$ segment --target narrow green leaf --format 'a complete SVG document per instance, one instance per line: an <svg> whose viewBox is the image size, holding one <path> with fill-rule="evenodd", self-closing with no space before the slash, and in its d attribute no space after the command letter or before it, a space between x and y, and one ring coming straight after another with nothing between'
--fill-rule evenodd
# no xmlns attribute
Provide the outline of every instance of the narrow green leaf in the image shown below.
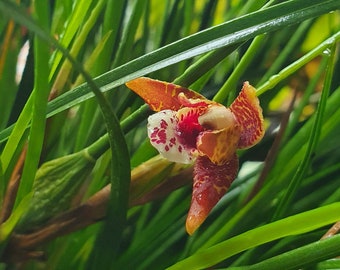
<svg viewBox="0 0 340 270"><path fill-rule="evenodd" d="M3 168L2 163L0 158L0 204L4 203L3 202L3 200L5 192L6 187L5 183L6 185L4 178Z"/></svg>
<svg viewBox="0 0 340 270"><path fill-rule="evenodd" d="M101 92L95 90L95 94L101 107L103 113L107 128L111 151L111 189L110 198L108 206L106 218L99 233L96 238L87 266L88 269L102 269L106 268L110 269L110 265L112 265L113 261L112 259L116 256L120 245L120 241L125 224L128 205L128 198L130 182L130 161L129 154L124 135L119 122L110 105Z"/></svg>
<svg viewBox="0 0 340 270"><path fill-rule="evenodd" d="M119 39L120 27L122 22L122 18L125 13L125 9L127 2L126 0L106 0L105 12L104 16L103 29L102 33L105 35L109 32L111 32L110 37L103 50L103 54L99 56L98 61L100 63L101 69L98 68L99 74L106 71L110 65L112 57L116 54L116 48L118 47Z"/></svg>
<svg viewBox="0 0 340 270"><path fill-rule="evenodd" d="M33 96L35 95L34 90L31 95L27 101L18 119L11 132L7 142L1 155L1 160L3 168L4 174L5 176L7 173L8 168L10 164L10 163L14 156L20 143L19 143L24 135L25 132L28 127L31 120L32 111L33 103Z"/></svg>
<svg viewBox="0 0 340 270"><path fill-rule="evenodd" d="M307 63L323 53L326 50L330 47L337 41L340 39L340 31L339 31L324 41L312 50L307 53L296 61L280 71L278 74L272 76L263 84L257 88L257 95L260 95L271 89L281 81L298 70Z"/></svg>
<svg viewBox="0 0 340 270"><path fill-rule="evenodd" d="M128 20L127 25L124 29L115 58L114 59L113 65L114 67L120 65L126 61L126 59L129 59L130 51L131 50L133 46L133 42L137 28L143 13L145 10L145 8L147 1L143 0L136 0L138 1L134 1L132 10Z"/></svg>
<svg viewBox="0 0 340 270"><path fill-rule="evenodd" d="M249 47L247 51L242 58L237 66L224 84L221 88L221 90L217 93L213 99L215 101L221 103L225 102L229 94L232 93L231 100L234 100L235 96L237 83L242 75L243 75L246 69L251 63L253 59L256 55L256 51L257 51L262 47L266 40L266 36L264 35L260 35L255 38L252 43Z"/></svg>
<svg viewBox="0 0 340 270"><path fill-rule="evenodd" d="M91 91L96 88L99 91L98 87L91 77L77 61L70 55L69 51L59 44L58 41L51 37L39 24L26 14L26 12L14 3L10 1L5 0L0 2L0 10L7 12L7 16L9 16L13 18L25 26L43 40L54 46L60 50L64 55L73 65L75 69L79 71L85 79L87 83L90 88L86 88ZM21 125L21 133L16 133L13 139L12 143L16 146L21 139L24 131ZM11 126L4 131L10 133L12 130L13 126ZM26 116L25 123L27 123L29 116ZM26 107L30 108L29 106Z"/></svg>
<svg viewBox="0 0 340 270"><path fill-rule="evenodd" d="M189 87L192 84L199 78L216 67L218 63L225 59L225 57L229 55L233 52L239 47L240 43L239 44L235 44L231 46L225 47L212 51L201 57L198 61L194 63L190 66L178 77L174 81L174 83L185 87Z"/></svg>
<svg viewBox="0 0 340 270"><path fill-rule="evenodd" d="M64 33L62 34L60 39L60 43L63 47L67 48L81 26L89 8L91 7L92 1L84 0L74 1L75 4L73 8L74 8L70 18L66 21L66 25ZM63 56L62 54L57 52L54 59L53 60L53 66L51 67L51 71L49 76L50 80L54 75Z"/></svg>
<svg viewBox="0 0 340 270"><path fill-rule="evenodd" d="M88 37L89 33L93 28L96 22L99 15L100 15L106 1L102 0L97 2L90 14L88 18L79 32L79 35L76 36L74 41L70 50L70 55L74 58L76 58L83 47ZM53 85L53 90L58 92L53 95L58 95L64 91L64 87L68 80L73 67L70 61L67 60L63 62L57 77ZM56 63L57 61L52 62Z"/></svg>
<svg viewBox="0 0 340 270"><path fill-rule="evenodd" d="M288 58L300 44L300 40L302 39L302 36L306 34L306 32L312 23L313 20L307 20L309 21L302 22L292 36L283 50L268 69L262 78L258 85L261 85L265 83L269 78L281 70Z"/></svg>
<svg viewBox="0 0 340 270"><path fill-rule="evenodd" d="M19 31L16 31L16 29L11 27L13 22L7 24L7 28L0 31L4 37L1 41L0 60L0 96L1 94L0 105L1 111L0 128L2 129L6 126L11 114L12 107L15 101L16 95L18 89L18 85L16 83L16 66L18 59L18 55L20 48L19 39L20 41Z"/></svg>
<svg viewBox="0 0 340 270"><path fill-rule="evenodd" d="M275 269L281 269L290 270L299 269L309 267L305 269L310 269L311 265L328 259L336 258L339 254L340 242L340 235L335 235L335 236L322 240L314 242L310 244L287 252L271 258L256 264L250 266L234 267L226 268L229 270L252 270ZM336 263L332 264L325 264L323 268L317 268L320 269L339 269L339 264L338 259L334 259Z"/></svg>
<svg viewBox="0 0 340 270"><path fill-rule="evenodd" d="M257 35L276 30L282 27L308 19L323 14L340 7L340 3L335 0L331 0L320 2L316 0L307 2L302 0L296 0L294 1L288 1L260 11L255 12L197 33L187 37L140 57L114 69L96 78L96 82L103 92L110 90L130 80L190 58L200 54L247 40ZM88 99L93 96L88 85L84 84L51 101L48 107L48 117L67 109ZM9 14L14 20L25 25L36 33L46 39L46 35L23 13L17 13L11 2L5 0L0 3L0 9ZM6 139L11 128L0 132L0 142Z"/></svg>
<svg viewBox="0 0 340 270"><path fill-rule="evenodd" d="M222 103L226 101L230 93L228 105L235 99L236 95L236 89L237 83L242 75L243 75L246 69L251 63L256 55L256 52L260 50L263 45L266 41L266 35L260 35L255 37L251 44L242 58L220 90L214 97L213 100L217 102ZM271 5L275 1L269 1L262 9Z"/></svg>
<svg viewBox="0 0 340 270"><path fill-rule="evenodd" d="M312 156L316 148L319 141L324 113L331 85L333 74L335 59L335 43L330 51L329 49L328 51L330 55L328 57L329 59L326 71L326 76L320 100L317 109L315 116L315 121L312 128L309 139L307 148L303 158L287 189L286 190L284 195L281 199L279 204L273 217L273 221L283 216L287 210L287 208L291 206L291 203L304 176L308 168L311 161Z"/></svg>
<svg viewBox="0 0 340 270"><path fill-rule="evenodd" d="M22 201L19 203L18 207L14 210L12 214L5 222L0 225L0 255L2 251L1 248L4 243L10 235L17 224L19 220L23 214L27 209L27 206L32 198L29 194L28 196L24 197Z"/></svg>
<svg viewBox="0 0 340 270"><path fill-rule="evenodd" d="M340 7L339 1L325 1L321 3L315 0L307 3L301 0L290 1L259 11L244 16L235 20L230 21L197 33L170 44L118 67L96 78L95 80L104 92L112 89L134 78L142 76L165 67L221 47L228 46L244 41L266 32L273 31L281 27L302 21L327 12ZM73 106L93 96L85 84L74 89L68 93L57 98L50 103L48 117L57 113Z"/></svg>
<svg viewBox="0 0 340 270"><path fill-rule="evenodd" d="M292 134L293 129L296 128L296 124L297 125L303 111L304 107L308 104L310 96L311 96L317 85L326 68L328 60L328 58L324 57L323 56L322 62L321 62L317 72L313 78L312 77L311 81L306 89L305 88L304 94L302 99L297 106L297 107L292 114L291 119L287 127L287 129L285 135L287 137Z"/></svg>
<svg viewBox="0 0 340 270"><path fill-rule="evenodd" d="M48 61L49 57L49 45L37 38L35 38L34 46L35 64L34 89L35 88L33 101L32 122L29 137L28 148L22 175L16 199L16 203L20 202L24 196L26 196L31 191L40 159L40 155L44 140L45 123L46 119L45 117L49 91L48 75L49 69ZM48 27L48 6L45 0L40 1L35 1L35 6L36 16L42 26L47 29Z"/></svg>
<svg viewBox="0 0 340 270"><path fill-rule="evenodd" d="M297 215L291 216L263 226L254 229L238 235L228 240L224 241L209 248L200 251L168 268L169 270L182 269L203 269L214 265L230 257L243 251L262 244L291 235L301 234L312 231L323 226L333 223L340 219L340 203L335 203L330 205L311 210Z"/></svg>
<svg viewBox="0 0 340 270"><path fill-rule="evenodd" d="M120 125L119 121L107 99L99 89L94 88L93 91L99 104L103 114L108 134L108 139L110 144L111 154L111 174L110 178L111 186L110 198L107 208L107 214L104 222L96 237L95 243L92 249L87 265L87 269L102 269L106 268L110 269L113 263L112 259L116 257L119 249L122 236L125 226L128 204L130 181L130 160L128 148L125 139L123 131Z"/></svg>
<svg viewBox="0 0 340 270"><path fill-rule="evenodd" d="M74 147L75 151L79 151L86 146L87 139L89 135L88 132L90 125L97 108L98 108L97 104L95 100L89 100L86 102L82 103L82 106L80 110L82 110L81 119L83 120L79 123L79 127L77 129L77 135L76 142ZM84 65L85 69L88 70L91 75L96 71L98 57L101 57L103 53L105 53L104 49L107 43L111 36L111 32L108 32L98 44L89 57ZM83 76L78 76L74 84L77 85L81 84L84 80Z"/></svg>
<svg viewBox="0 0 340 270"><path fill-rule="evenodd" d="M127 117L121 122L121 128L124 133L126 133L136 126L141 121L145 119L151 112L149 106L145 104L138 109ZM94 158L96 159L100 157L109 147L109 141L108 134L105 134L95 142L88 147L89 154Z"/></svg>

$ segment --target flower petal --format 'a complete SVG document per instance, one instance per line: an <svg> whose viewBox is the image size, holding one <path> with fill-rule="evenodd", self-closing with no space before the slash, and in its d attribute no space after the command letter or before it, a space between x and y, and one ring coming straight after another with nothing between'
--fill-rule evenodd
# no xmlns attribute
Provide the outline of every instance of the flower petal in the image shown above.
<svg viewBox="0 0 340 270"><path fill-rule="evenodd" d="M163 111L156 113L152 115L148 118L148 135L150 139L151 144L157 149L162 156L170 161L175 162L187 164L191 163L194 159L193 153L195 152L195 149L191 149L181 143L176 133L176 129L178 122L175 111L169 110L163 110Z"/></svg>
<svg viewBox="0 0 340 270"><path fill-rule="evenodd" d="M231 159L231 160L220 166L213 163L207 157L203 156L197 158L194 168L194 177L193 190L191 204L186 223L186 229L189 234L193 234L196 230L205 220L212 209L226 192L229 187L236 177L238 169L238 159L235 153Z"/></svg>
<svg viewBox="0 0 340 270"><path fill-rule="evenodd" d="M183 107L178 98L179 93L183 93L187 98L200 99L205 99L203 96L193 91L183 87L174 84L156 80L144 77L140 77L126 83L126 86L132 90L137 94L149 105L152 110L157 112L163 110L177 110Z"/></svg>
<svg viewBox="0 0 340 270"><path fill-rule="evenodd" d="M197 140L197 149L200 155L205 155L209 158L211 162L217 165L221 165L227 162L233 156L237 149L240 136L240 130L239 126L233 126L219 130L205 131L201 133Z"/></svg>
<svg viewBox="0 0 340 270"><path fill-rule="evenodd" d="M257 99L255 88L251 86L248 82L245 82L241 91L239 95L231 105L230 108L234 115L238 123L241 127L241 135L239 143L238 148L248 148L254 145L261 140L264 134L264 124L262 112L262 108L260 107L258 97Z"/></svg>

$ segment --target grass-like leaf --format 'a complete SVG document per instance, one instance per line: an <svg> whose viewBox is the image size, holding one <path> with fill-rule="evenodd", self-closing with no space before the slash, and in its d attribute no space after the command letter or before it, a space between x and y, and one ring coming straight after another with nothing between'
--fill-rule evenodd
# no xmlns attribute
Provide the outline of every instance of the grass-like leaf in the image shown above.
<svg viewBox="0 0 340 270"><path fill-rule="evenodd" d="M167 269L200 269L212 266L233 255L250 248L270 241L291 235L300 234L308 232L332 223L340 218L337 212L339 210L340 204L338 203L323 207L299 214L295 216L291 216L246 232L216 245L201 251L186 259L177 263Z"/></svg>
<svg viewBox="0 0 340 270"><path fill-rule="evenodd" d="M318 242L330 225L339 219L339 172L340 92L338 75L339 65L339 0L235 1L196 1L168 0L163 2L139 0L64 1L23 3L1 0L0 5L0 70L0 102L3 114L0 123L0 205L0 257L3 267L21 267L25 269L175 269L191 269L213 267L224 269L254 269L329 267L333 261L324 261L336 255L339 245L337 236ZM266 135L254 148L238 151L240 169L236 180L199 229L191 236L186 235L184 223L190 203L192 167L169 162L159 156L148 140L146 119L152 112L142 100L123 85L126 81L145 75L192 89L227 106L245 80L256 86L265 121ZM18 52L25 52L24 43L30 45L27 59ZM335 226L326 235L336 234ZM130 173L133 182L129 189ZM43 9L32 8L41 4ZM327 53L332 48L331 58ZM43 47L42 53L35 53Z"/></svg>
<svg viewBox="0 0 340 270"><path fill-rule="evenodd" d="M290 1L259 11L203 31L173 43L114 69L94 79L103 92L110 90L132 79L152 72L168 66L218 48L230 45L244 41L266 32L274 31L279 28L305 20L330 11L338 7L337 1L328 1L321 3L317 1L307 3L304 1L299 0L295 1ZM50 102L47 115L49 117L69 108L93 96L87 85L82 85ZM12 14L13 19L32 28L36 34L46 37L43 32L39 29L22 14L16 14L15 6L5 1L0 7L5 12ZM0 133L0 142L7 138L9 130L6 130Z"/></svg>

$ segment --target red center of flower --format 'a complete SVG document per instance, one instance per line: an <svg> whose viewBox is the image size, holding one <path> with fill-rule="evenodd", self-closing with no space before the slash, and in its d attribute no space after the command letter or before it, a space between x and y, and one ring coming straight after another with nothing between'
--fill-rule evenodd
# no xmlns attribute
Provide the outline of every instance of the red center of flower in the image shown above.
<svg viewBox="0 0 340 270"><path fill-rule="evenodd" d="M177 128L177 132L180 143L188 147L189 148L196 148L196 144L197 136L205 129L199 124L198 119L202 112L199 107L194 109L190 110L186 113L180 115L180 119L178 121Z"/></svg>

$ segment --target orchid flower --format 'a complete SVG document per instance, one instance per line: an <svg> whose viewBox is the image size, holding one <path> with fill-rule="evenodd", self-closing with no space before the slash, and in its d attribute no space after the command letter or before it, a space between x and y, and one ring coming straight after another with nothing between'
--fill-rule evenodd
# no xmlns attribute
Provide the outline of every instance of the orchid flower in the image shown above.
<svg viewBox="0 0 340 270"><path fill-rule="evenodd" d="M192 200L186 222L186 230L191 235L204 221L212 209L226 192L237 175L238 167L238 158L236 154L237 149L249 148L261 140L264 134L262 110L254 88L246 81L239 95L229 108L218 103L207 99L203 96L189 89L174 84L140 77L125 84L143 99L155 113L148 118L148 134L151 143L159 152L162 156L170 161L186 164L194 163Z"/></svg>

